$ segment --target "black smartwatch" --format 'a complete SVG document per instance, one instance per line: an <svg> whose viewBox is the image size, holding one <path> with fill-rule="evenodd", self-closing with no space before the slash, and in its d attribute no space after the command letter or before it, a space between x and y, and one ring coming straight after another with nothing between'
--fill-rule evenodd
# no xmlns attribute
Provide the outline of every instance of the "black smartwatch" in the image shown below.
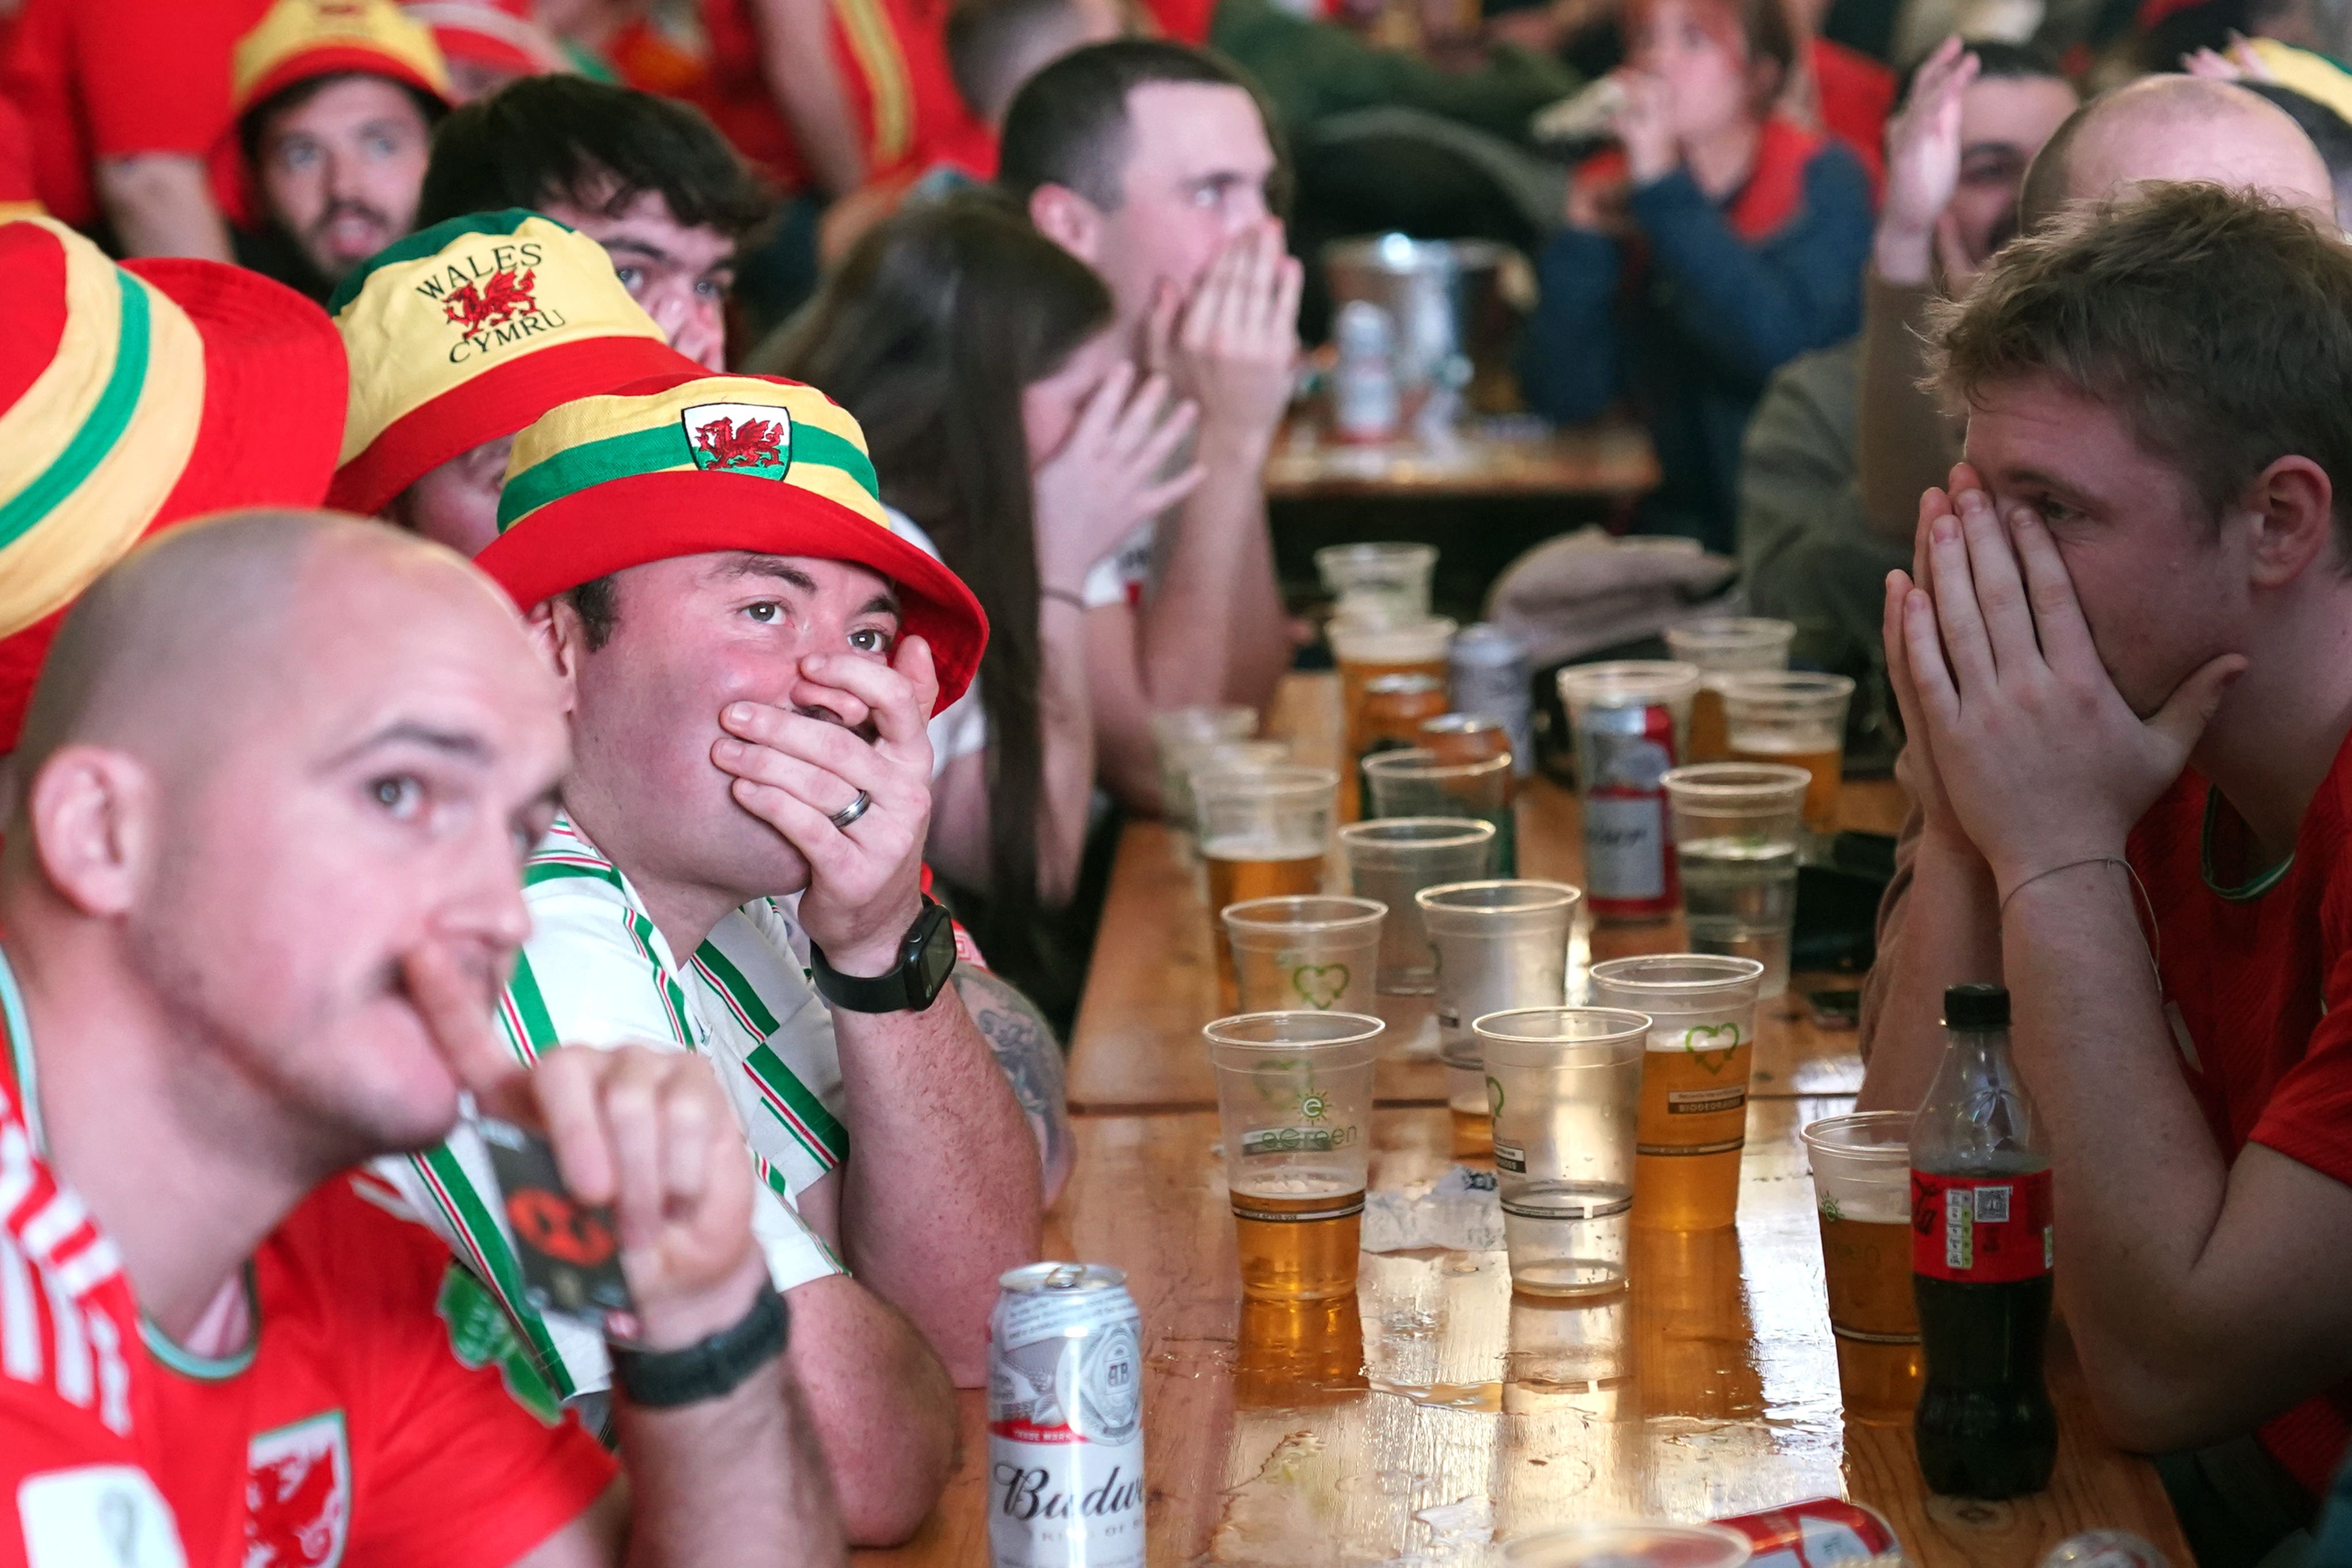
<svg viewBox="0 0 2352 1568"><path fill-rule="evenodd" d="M944 987L956 961L952 921L946 909L925 894L920 911L900 944L898 963L891 970L873 978L845 975L832 968L820 947L812 939L810 950L815 989L827 1003L851 1012L876 1014L927 1010Z"/></svg>
<svg viewBox="0 0 2352 1568"><path fill-rule="evenodd" d="M608 1346L614 1381L633 1404L647 1408L667 1409L723 1397L786 1350L790 1314L777 1291L763 1285L749 1311L737 1323L688 1346L667 1352L646 1352L617 1344Z"/></svg>

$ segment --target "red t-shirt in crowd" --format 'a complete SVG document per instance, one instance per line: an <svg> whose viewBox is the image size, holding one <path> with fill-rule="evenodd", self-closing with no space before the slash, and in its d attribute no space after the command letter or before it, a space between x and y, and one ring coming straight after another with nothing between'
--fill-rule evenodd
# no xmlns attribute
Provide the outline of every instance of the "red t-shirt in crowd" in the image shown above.
<svg viewBox="0 0 2352 1568"><path fill-rule="evenodd" d="M140 1345L139 1313L116 1255L74 1194L61 1187L37 1153L10 1092L0 1089L0 1500L14 1500L0 1535L0 1568L75 1568L113 1561L142 1567L178 1563L179 1538L150 1464L158 1448L152 1369Z"/></svg>
<svg viewBox="0 0 2352 1568"><path fill-rule="evenodd" d="M869 181L943 162L971 169L994 169L992 142L955 89L944 39L950 0L830 0L832 55L855 121L864 134ZM700 0L710 64L707 78L688 96L703 107L742 154L787 190L809 185L811 175L765 79L751 0Z"/></svg>
<svg viewBox="0 0 2352 1568"><path fill-rule="evenodd" d="M158 153L208 157L215 199L231 217L242 217L242 178L231 127L231 58L236 42L261 20L271 0L26 0L0 58L0 94L13 100L32 127L35 191L54 216L87 227L101 216L91 172L95 161Z"/></svg>
<svg viewBox="0 0 2352 1568"><path fill-rule="evenodd" d="M2144 880L2155 912L2167 1016L2184 1071L2220 1147L2232 1163L2248 1142L2260 1142L2338 1182L2352 1184L2352 741L2347 741L2303 818L2292 858L2281 872L2249 885L2243 874L2243 824L2197 773L2187 773L2142 819L2130 837L2126 854ZM2261 1428L2262 1444L2315 1496L2323 1495L2352 1435L2352 1384L2304 1402Z"/></svg>
<svg viewBox="0 0 2352 1568"><path fill-rule="evenodd" d="M1823 129L1855 153L1870 178L1874 197L1883 191L1885 126L1894 107L1898 83L1895 74L1877 59L1826 38L1815 37L1811 44L1810 59L1816 84Z"/></svg>
<svg viewBox="0 0 2352 1568"><path fill-rule="evenodd" d="M587 1509L617 1474L613 1459L552 1398L530 1367L500 1310L431 1232L379 1206L369 1177L350 1175L326 1184L293 1212L256 1254L247 1287L257 1331L247 1354L227 1363L202 1362L151 1337L163 1458L156 1472L190 1546L190 1563L228 1568L504 1568Z"/></svg>

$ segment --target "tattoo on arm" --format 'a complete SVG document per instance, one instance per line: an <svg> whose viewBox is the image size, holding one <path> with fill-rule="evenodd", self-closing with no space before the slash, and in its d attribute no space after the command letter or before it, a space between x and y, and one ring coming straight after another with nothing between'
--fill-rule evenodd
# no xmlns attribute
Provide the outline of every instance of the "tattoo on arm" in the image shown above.
<svg viewBox="0 0 2352 1568"><path fill-rule="evenodd" d="M953 973L959 994L1005 1075L1038 1142L1047 1194L1056 1192L1075 1156L1074 1142L1066 1103L1062 1051L1045 1019L1032 1003L1016 989L991 973L961 966Z"/></svg>

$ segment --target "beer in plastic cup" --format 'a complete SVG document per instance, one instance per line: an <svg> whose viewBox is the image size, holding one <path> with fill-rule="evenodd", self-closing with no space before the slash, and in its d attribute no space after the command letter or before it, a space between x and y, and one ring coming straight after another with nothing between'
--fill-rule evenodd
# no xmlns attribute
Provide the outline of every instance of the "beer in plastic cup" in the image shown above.
<svg viewBox="0 0 2352 1568"><path fill-rule="evenodd" d="M1430 612L1432 574L1438 552L1436 546L1404 542L1365 542L1325 547L1315 552L1314 560L1324 587L1334 598L1333 618L1367 626L1398 625L1426 618Z"/></svg>
<svg viewBox="0 0 2352 1568"><path fill-rule="evenodd" d="M1702 683L1693 706L1687 761L1696 763L1727 760L1730 753L1721 692L1723 677L1736 673L1786 670L1795 624L1780 620L1738 617L1714 617L1668 628L1664 635L1673 658L1697 666L1703 671Z"/></svg>
<svg viewBox="0 0 2352 1568"><path fill-rule="evenodd" d="M1228 905L1267 897L1310 895L1320 890L1326 856L1331 837L1336 774L1330 770L1286 764L1242 773L1195 773L1192 783L1199 839L1207 885L1207 913L1224 1011L1237 1010L1234 972L1220 912Z"/></svg>
<svg viewBox="0 0 2352 1568"><path fill-rule="evenodd" d="M1488 868L1503 878L1517 875L1516 837L1513 801L1516 783L1511 754L1507 752L1476 760L1454 762L1427 748L1384 751L1364 757L1361 770L1370 795L1362 815L1364 818L1437 816L1472 817L1491 823L1496 830Z"/></svg>
<svg viewBox="0 0 2352 1568"><path fill-rule="evenodd" d="M1378 960L1387 905L1358 897L1309 897L1265 898L1227 906L1221 911L1234 961L1239 1008L1247 1014L1305 1008L1373 1012Z"/></svg>
<svg viewBox="0 0 2352 1568"><path fill-rule="evenodd" d="M1426 888L1414 896L1438 958L1436 1012L1453 1125L1453 1149L1458 1155L1485 1152L1492 1140L1488 1096L1478 1043L1470 1023L1482 1014L1515 1008L1555 1006L1565 1001L1568 942L1580 891L1563 883L1523 880L1482 880Z"/></svg>
<svg viewBox="0 0 2352 1568"><path fill-rule="evenodd" d="M1776 997L1787 992L1803 801L1810 776L1801 768L1726 762L1674 769L1662 779L1670 806L1688 940L1696 952L1757 959L1763 966L1760 996Z"/></svg>
<svg viewBox="0 0 2352 1568"><path fill-rule="evenodd" d="M1810 778L1803 808L1804 828L1817 839L1827 840L1836 834L1847 713L1855 682L1841 675L1783 672L1741 674L1724 677L1722 688L1730 756L1733 760L1803 767Z"/></svg>
<svg viewBox="0 0 2352 1568"><path fill-rule="evenodd" d="M1343 757L1351 761L1363 756L1371 740L1365 710L1368 684L1378 676L1415 673L1445 680L1448 647L1457 624L1448 617L1425 616L1395 622L1335 618L1326 629L1342 680ZM1342 779L1341 820L1353 821L1364 814L1354 776Z"/></svg>
<svg viewBox="0 0 2352 1568"><path fill-rule="evenodd" d="M1348 1296L1355 1289L1365 1188L1376 1047L1384 1025L1373 1016L1333 1012L1280 1011L1222 1018L1203 1029L1216 1078L1223 1142L1244 1296L1285 1300Z"/></svg>
<svg viewBox="0 0 2352 1568"><path fill-rule="evenodd" d="M1912 1220L1908 1139L1913 1119L1911 1112L1874 1111L1815 1121L1801 1131L1811 1163L1820 1223L1830 1320L1835 1340L1842 1393L1850 1419L1908 1423L1917 1402L1923 1371L1919 1328L1912 1284Z"/></svg>
<svg viewBox="0 0 2352 1568"><path fill-rule="evenodd" d="M1523 1538L1504 1546L1500 1560L1509 1568L1739 1568L1749 1562L1752 1551L1745 1537L1722 1526L1657 1523L1596 1523L1587 1522Z"/></svg>
<svg viewBox="0 0 2352 1568"><path fill-rule="evenodd" d="M1472 1025L1484 1059L1493 1124L1493 1148L1514 1291L1538 1296L1589 1296L1617 1290L1626 1283L1636 1136L1648 1015L1622 1009L1548 1006L1489 1013Z"/></svg>
<svg viewBox="0 0 2352 1568"><path fill-rule="evenodd" d="M1592 966L1592 999L1597 1005L1643 1012L1653 1018L1644 1056L1637 1151L1634 1225L1647 1229L1701 1230L1732 1226L1736 1219L1758 997L1764 966L1752 958L1688 953L1620 958Z"/></svg>

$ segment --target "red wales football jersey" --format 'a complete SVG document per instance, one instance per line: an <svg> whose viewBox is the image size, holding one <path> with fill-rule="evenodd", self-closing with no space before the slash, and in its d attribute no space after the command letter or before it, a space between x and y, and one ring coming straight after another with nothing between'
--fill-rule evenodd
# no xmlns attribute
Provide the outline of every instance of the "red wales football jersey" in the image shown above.
<svg viewBox="0 0 2352 1568"><path fill-rule="evenodd" d="M156 1424L150 1398L152 1372L140 1348L137 1310L111 1244L99 1233L77 1196L58 1184L37 1153L12 1093L0 1087L0 1498L14 1502L0 1533L0 1568L74 1568L116 1563L133 1568L181 1568L185 1561L172 1515L150 1471ZM14 1000L0 984L0 1005Z"/></svg>
<svg viewBox="0 0 2352 1568"><path fill-rule="evenodd" d="M555 1405L495 1304L431 1232L379 1206L369 1177L332 1180L292 1213L256 1255L246 1283L255 1328L247 1352L226 1362L200 1360L149 1334L165 1457L156 1474L181 1520L192 1562L228 1568L504 1568L588 1508L617 1474L604 1448Z"/></svg>

